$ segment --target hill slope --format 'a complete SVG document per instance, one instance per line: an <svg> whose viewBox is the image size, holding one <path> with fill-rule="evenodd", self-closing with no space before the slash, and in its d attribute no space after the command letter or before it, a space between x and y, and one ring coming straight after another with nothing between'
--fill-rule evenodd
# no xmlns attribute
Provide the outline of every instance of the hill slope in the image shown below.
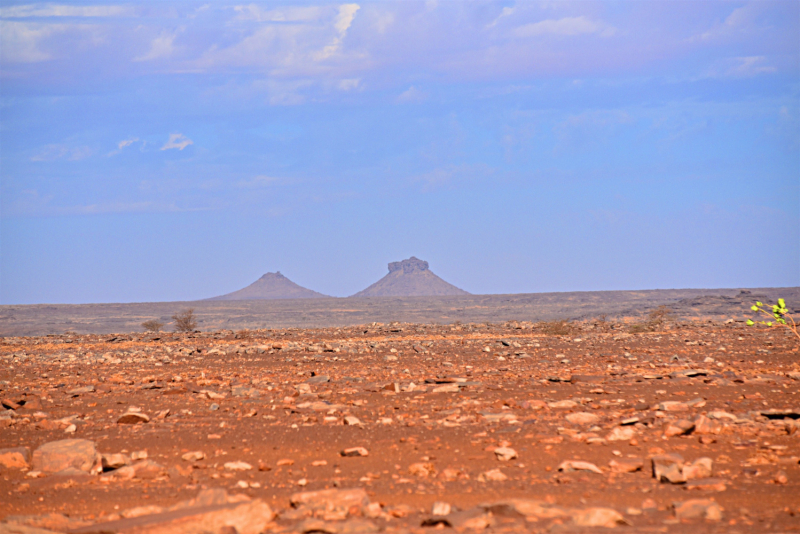
<svg viewBox="0 0 800 534"><path fill-rule="evenodd" d="M284 299L328 298L328 296L298 285L287 278L279 272L265 274L255 282L244 288L234 292L208 299L206 300L261 300Z"/></svg>
<svg viewBox="0 0 800 534"><path fill-rule="evenodd" d="M388 265L389 273L384 277L367 288L351 296L353 297L398 296L434 296L469 295L469 293L446 282L429 270L428 262L413 257L399 262L393 262Z"/></svg>

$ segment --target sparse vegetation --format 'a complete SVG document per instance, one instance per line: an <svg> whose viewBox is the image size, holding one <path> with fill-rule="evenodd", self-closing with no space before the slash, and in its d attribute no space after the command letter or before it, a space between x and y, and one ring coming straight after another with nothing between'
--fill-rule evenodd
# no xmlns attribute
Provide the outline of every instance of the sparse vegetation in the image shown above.
<svg viewBox="0 0 800 534"><path fill-rule="evenodd" d="M538 329L547 335L559 335L564 336L573 335L577 330L577 326L566 320L559 320L557 321L545 321L538 323Z"/></svg>
<svg viewBox="0 0 800 534"><path fill-rule="evenodd" d="M800 334L798 331L798 327L793 318L788 312L784 298L779 298L776 305L765 305L761 302L756 302L756 304L751 306L751 310L758 313L763 314L772 319L767 321L755 321L748 319L747 325L752 326L758 323L771 327L786 327L791 332L800 340ZM766 308L771 308L770 312Z"/></svg>
<svg viewBox="0 0 800 534"><path fill-rule="evenodd" d="M674 319L672 312L667 306L662 305L650 311L646 322L632 325L630 329L630 333L652 332L660 329L669 321Z"/></svg>
<svg viewBox="0 0 800 534"><path fill-rule="evenodd" d="M195 330L197 326L197 321L194 314L194 310L190 308L176 314L171 317L175 322L175 332L191 332Z"/></svg>
<svg viewBox="0 0 800 534"><path fill-rule="evenodd" d="M144 322L140 325L147 331L152 332L158 332L164 327L164 323L159 321L155 319L151 319Z"/></svg>

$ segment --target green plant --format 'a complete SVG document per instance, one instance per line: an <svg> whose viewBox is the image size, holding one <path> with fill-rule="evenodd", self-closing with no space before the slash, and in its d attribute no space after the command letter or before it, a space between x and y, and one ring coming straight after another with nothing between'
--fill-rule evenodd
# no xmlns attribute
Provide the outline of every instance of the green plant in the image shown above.
<svg viewBox="0 0 800 534"><path fill-rule="evenodd" d="M165 324L155 319L144 321L141 325L146 331L155 332L159 332L164 325Z"/></svg>
<svg viewBox="0 0 800 534"><path fill-rule="evenodd" d="M779 298L777 304L769 306L757 301L755 305L751 306L751 310L765 315L775 320L759 321L747 320L747 325L752 326L758 323L771 327L775 326L778 327L783 326L787 328L800 340L800 335L797 325L792 317L788 312L784 298ZM772 307L770 312L768 308ZM791 324L785 320L788 319Z"/></svg>

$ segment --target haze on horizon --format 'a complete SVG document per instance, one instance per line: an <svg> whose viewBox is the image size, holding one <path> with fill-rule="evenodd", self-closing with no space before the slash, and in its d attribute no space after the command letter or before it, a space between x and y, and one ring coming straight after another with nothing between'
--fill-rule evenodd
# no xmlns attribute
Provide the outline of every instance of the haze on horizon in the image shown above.
<svg viewBox="0 0 800 534"><path fill-rule="evenodd" d="M797 1L485 2L194 2L166 0L146 3L100 2L33 3L4 1L0 16L0 304L170 301L208 298L241 289L268 272L280 271L299 285L327 295L350 296L386 275L386 264L416 255L446 281L473 294L628 289L799 286L800 274L800 5Z"/></svg>

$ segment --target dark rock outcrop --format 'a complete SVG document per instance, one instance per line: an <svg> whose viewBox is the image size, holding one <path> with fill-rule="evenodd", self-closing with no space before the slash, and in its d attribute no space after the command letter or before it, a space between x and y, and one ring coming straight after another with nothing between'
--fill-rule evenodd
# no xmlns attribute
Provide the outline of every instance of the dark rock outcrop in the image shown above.
<svg viewBox="0 0 800 534"><path fill-rule="evenodd" d="M354 297L395 296L435 296L468 295L469 293L446 282L429 270L429 263L412 256L411 258L398 262L388 263L389 274L367 288L351 296Z"/></svg>
<svg viewBox="0 0 800 534"><path fill-rule="evenodd" d="M296 284L287 278L278 271L274 273L267 273L250 285L237 291L209 299L207 300L255 300L290 299L328 298L328 296L303 287Z"/></svg>

